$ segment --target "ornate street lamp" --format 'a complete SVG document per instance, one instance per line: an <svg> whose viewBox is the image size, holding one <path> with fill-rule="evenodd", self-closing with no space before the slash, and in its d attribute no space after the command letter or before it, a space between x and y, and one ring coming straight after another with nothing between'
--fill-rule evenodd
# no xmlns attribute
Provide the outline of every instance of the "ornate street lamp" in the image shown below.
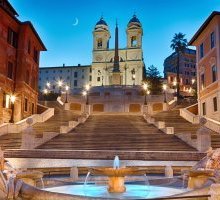
<svg viewBox="0 0 220 200"><path fill-rule="evenodd" d="M164 103L167 103L166 93L167 87L167 85L165 84L163 84L163 88L164 96Z"/></svg>
<svg viewBox="0 0 220 200"><path fill-rule="evenodd" d="M65 87L66 95L66 97L65 103L68 103L68 99L67 98L68 98L68 94L69 86L67 84Z"/></svg>
<svg viewBox="0 0 220 200"><path fill-rule="evenodd" d="M11 107L12 111L11 116L10 123L14 123L14 105L16 100L16 96L15 95L11 95L10 97Z"/></svg>
<svg viewBox="0 0 220 200"><path fill-rule="evenodd" d="M135 77L136 77L135 73L135 69L133 68L131 71L133 83L134 86L135 84Z"/></svg>
<svg viewBox="0 0 220 200"><path fill-rule="evenodd" d="M85 87L85 91L83 93L84 96L86 96L86 105L90 104L89 103L89 94L90 86L88 83Z"/></svg>
<svg viewBox="0 0 220 200"><path fill-rule="evenodd" d="M59 89L59 93L61 96L61 89L63 85L63 81L61 80L59 80L57 84L58 84Z"/></svg>
<svg viewBox="0 0 220 200"><path fill-rule="evenodd" d="M145 100L144 101L144 105L147 105L147 98L146 98L148 90L148 85L149 84L145 83L143 85Z"/></svg>

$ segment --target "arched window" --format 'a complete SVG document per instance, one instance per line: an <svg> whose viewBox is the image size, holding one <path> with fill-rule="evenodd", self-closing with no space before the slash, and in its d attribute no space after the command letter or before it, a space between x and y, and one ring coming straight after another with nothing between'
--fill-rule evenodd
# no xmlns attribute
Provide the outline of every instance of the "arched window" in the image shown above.
<svg viewBox="0 0 220 200"><path fill-rule="evenodd" d="M102 48L102 40L103 39L99 38L97 44L97 48Z"/></svg>
<svg viewBox="0 0 220 200"><path fill-rule="evenodd" d="M131 45L132 47L136 47L137 45L137 37L136 36L132 36L131 39Z"/></svg>

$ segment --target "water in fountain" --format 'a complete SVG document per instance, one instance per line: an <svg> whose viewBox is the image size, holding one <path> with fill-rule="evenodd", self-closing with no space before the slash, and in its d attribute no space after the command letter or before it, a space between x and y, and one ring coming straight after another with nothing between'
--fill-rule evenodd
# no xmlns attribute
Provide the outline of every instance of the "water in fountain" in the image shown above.
<svg viewBox="0 0 220 200"><path fill-rule="evenodd" d="M148 186L150 185L149 182L147 175L146 174L144 175L145 179L145 185L149 185Z"/></svg>
<svg viewBox="0 0 220 200"><path fill-rule="evenodd" d="M41 178L41 185L43 189L45 188L44 181L43 183L43 178Z"/></svg>
<svg viewBox="0 0 220 200"><path fill-rule="evenodd" d="M90 171L89 171L86 176L84 183L84 187L85 185L86 187L87 183L90 173Z"/></svg>
<svg viewBox="0 0 220 200"><path fill-rule="evenodd" d="M120 161L118 156L115 156L113 164L113 168L115 169L119 169L120 167Z"/></svg>

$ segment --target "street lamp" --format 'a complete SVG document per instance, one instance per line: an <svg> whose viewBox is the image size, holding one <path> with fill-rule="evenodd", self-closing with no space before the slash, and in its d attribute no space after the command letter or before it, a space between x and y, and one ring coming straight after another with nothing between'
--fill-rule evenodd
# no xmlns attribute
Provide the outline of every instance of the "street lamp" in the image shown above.
<svg viewBox="0 0 220 200"><path fill-rule="evenodd" d="M144 83L143 86L145 98L144 103L144 105L147 105L147 99L146 98L148 90L148 84L146 83Z"/></svg>
<svg viewBox="0 0 220 200"><path fill-rule="evenodd" d="M52 83L48 82L46 84L47 88L50 88L51 84Z"/></svg>
<svg viewBox="0 0 220 200"><path fill-rule="evenodd" d="M195 79L193 79L191 81L193 85L195 83Z"/></svg>
<svg viewBox="0 0 220 200"><path fill-rule="evenodd" d="M58 82L59 92L60 96L61 94L61 87L62 89L63 82L64 81L60 80Z"/></svg>
<svg viewBox="0 0 220 200"><path fill-rule="evenodd" d="M164 103L167 103L166 95L167 85L165 84L163 84L164 98Z"/></svg>
<svg viewBox="0 0 220 200"><path fill-rule="evenodd" d="M131 71L133 83L134 86L135 84L135 76L136 78L135 74L135 70L134 67Z"/></svg>
<svg viewBox="0 0 220 200"><path fill-rule="evenodd" d="M10 96L11 106L12 111L11 116L10 123L14 123L14 104L16 100L16 96L14 95L12 95Z"/></svg>
<svg viewBox="0 0 220 200"><path fill-rule="evenodd" d="M89 96L88 98L89 94L90 86L88 83L85 87L85 91L83 93L84 96L86 96L86 105L90 104L89 103Z"/></svg>
<svg viewBox="0 0 220 200"><path fill-rule="evenodd" d="M67 84L65 87L66 94L66 98L65 103L68 103L67 97L68 95L69 86Z"/></svg>

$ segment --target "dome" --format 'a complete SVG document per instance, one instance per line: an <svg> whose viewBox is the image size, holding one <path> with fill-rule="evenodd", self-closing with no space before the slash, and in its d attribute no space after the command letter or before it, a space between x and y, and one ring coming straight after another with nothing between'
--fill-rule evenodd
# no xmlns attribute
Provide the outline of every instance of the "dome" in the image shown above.
<svg viewBox="0 0 220 200"><path fill-rule="evenodd" d="M139 20L136 15L133 15L133 16L130 20L128 24L128 27L132 26L130 25L135 25L139 27L141 27L141 24Z"/></svg>
<svg viewBox="0 0 220 200"><path fill-rule="evenodd" d="M106 22L103 18L102 16L98 22L97 22L95 26L95 30L107 30L108 32L108 26Z"/></svg>
<svg viewBox="0 0 220 200"><path fill-rule="evenodd" d="M100 19L96 24L97 25L103 25L108 26L106 22L103 18L102 16Z"/></svg>

